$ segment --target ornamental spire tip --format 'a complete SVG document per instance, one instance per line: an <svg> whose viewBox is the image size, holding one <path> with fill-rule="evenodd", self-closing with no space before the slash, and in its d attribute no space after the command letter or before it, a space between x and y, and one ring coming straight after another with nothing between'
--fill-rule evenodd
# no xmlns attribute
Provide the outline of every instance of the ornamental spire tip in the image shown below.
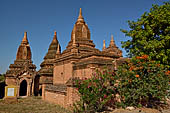
<svg viewBox="0 0 170 113"><path fill-rule="evenodd" d="M78 19L77 21L82 22L84 22L84 19L82 15L82 9L80 7Z"/></svg>

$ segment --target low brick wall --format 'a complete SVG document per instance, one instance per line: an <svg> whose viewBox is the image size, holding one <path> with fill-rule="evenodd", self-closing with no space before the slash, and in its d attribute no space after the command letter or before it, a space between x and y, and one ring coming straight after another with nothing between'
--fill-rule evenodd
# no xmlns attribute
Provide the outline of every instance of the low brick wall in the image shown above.
<svg viewBox="0 0 170 113"><path fill-rule="evenodd" d="M62 106L65 107L65 102L64 104L66 96L67 95L62 94L54 93L56 92L45 91L45 101L47 101L51 103L57 104Z"/></svg>
<svg viewBox="0 0 170 113"><path fill-rule="evenodd" d="M73 87L68 87L64 85L43 85L42 90L42 99L51 103L57 104L65 108L70 108L68 109L72 108L74 101L75 103L78 99L79 101L79 96L77 90Z"/></svg>
<svg viewBox="0 0 170 113"><path fill-rule="evenodd" d="M52 85L48 84L48 85L43 84L42 89L42 99L51 103L58 104L64 107L65 107L66 95L66 88L67 90L66 86L62 85Z"/></svg>

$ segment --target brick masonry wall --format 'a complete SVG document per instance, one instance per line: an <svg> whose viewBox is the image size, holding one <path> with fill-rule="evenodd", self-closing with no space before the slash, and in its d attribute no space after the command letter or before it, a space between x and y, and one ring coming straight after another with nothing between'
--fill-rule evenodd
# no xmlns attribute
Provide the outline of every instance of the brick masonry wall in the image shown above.
<svg viewBox="0 0 170 113"><path fill-rule="evenodd" d="M66 94L60 92L56 92L45 90L44 91L45 85L43 85L42 88L42 99L48 102L60 105L60 106L70 109L72 109L73 104L77 101L78 101L80 97L79 96L78 92L75 88L71 87L67 87L67 89Z"/></svg>
<svg viewBox="0 0 170 113"><path fill-rule="evenodd" d="M7 78L6 77L5 83L8 85L12 85L16 86L17 84L16 80L15 79Z"/></svg>
<svg viewBox="0 0 170 113"><path fill-rule="evenodd" d="M53 75L54 73L53 80L53 84L64 84L68 81L70 77L72 77L73 68L71 63L67 63L67 64L60 65L58 66L54 66L54 71Z"/></svg>
<svg viewBox="0 0 170 113"><path fill-rule="evenodd" d="M93 70L92 72L92 69L88 68L84 68L86 69L80 69L74 70L74 77L79 77L80 79L85 78L90 78L92 74Z"/></svg>
<svg viewBox="0 0 170 113"><path fill-rule="evenodd" d="M72 87L67 87L67 92L66 101L66 105L64 105L68 108L71 108L75 102L79 100L80 98L78 91L74 88Z"/></svg>
<svg viewBox="0 0 170 113"><path fill-rule="evenodd" d="M44 100L48 101L48 102L60 105L63 107L65 107L65 103L66 97L64 94L60 94L55 92L51 92L46 90L44 94Z"/></svg>

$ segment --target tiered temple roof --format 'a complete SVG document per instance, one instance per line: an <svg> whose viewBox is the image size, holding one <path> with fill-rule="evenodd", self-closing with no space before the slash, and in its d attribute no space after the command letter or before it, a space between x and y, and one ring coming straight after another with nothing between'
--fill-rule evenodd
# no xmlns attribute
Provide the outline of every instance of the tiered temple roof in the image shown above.
<svg viewBox="0 0 170 113"><path fill-rule="evenodd" d="M85 22L83 17L82 14L81 7L80 10L78 18L75 24L71 34L71 39L66 48L67 48L67 49L63 51L63 54L69 53L70 55L71 49L75 48L79 50L77 51L82 54L85 53L97 51L99 51L99 50L95 48L95 44L93 42L90 38L90 31L86 23Z"/></svg>
<svg viewBox="0 0 170 113"><path fill-rule="evenodd" d="M18 49L16 59L14 62L14 64L10 64L9 68L11 69L7 70L6 75L6 77L16 77L20 75L26 71L31 73L35 73L36 66L32 63L31 56L31 51L27 37L27 32L25 32L24 35L24 37Z"/></svg>
<svg viewBox="0 0 170 113"><path fill-rule="evenodd" d="M39 76L45 76L43 77L47 76L52 78L51 79L45 78L44 79L41 77L43 79L40 79L40 83L52 83L53 72L53 68L54 60L56 57L57 52L60 53L61 53L61 48L59 43L57 39L57 34L55 30L53 39L49 47L48 51L45 56L44 59L45 60L41 63L40 67L41 65L41 68L38 73L41 75Z"/></svg>
<svg viewBox="0 0 170 113"><path fill-rule="evenodd" d="M114 58L118 58L122 56L121 52L115 44L113 38L112 39L108 48L107 48L103 51L101 51L95 48L95 44L93 42L90 37L90 31L87 24L86 24L82 15L82 11L80 7L80 10L78 18L73 28L71 35L71 39L68 44L65 50L59 55L58 56L55 61L57 64L57 62L66 61L70 59L75 59L73 60L78 61L80 59L89 57L94 56L98 56Z"/></svg>

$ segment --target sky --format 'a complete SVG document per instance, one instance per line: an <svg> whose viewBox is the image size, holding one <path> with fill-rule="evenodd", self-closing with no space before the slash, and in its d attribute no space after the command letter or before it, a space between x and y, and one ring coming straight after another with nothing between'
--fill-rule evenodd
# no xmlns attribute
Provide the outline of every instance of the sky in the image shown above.
<svg viewBox="0 0 170 113"><path fill-rule="evenodd" d="M116 45L123 51L123 57L127 56L125 50L121 48L121 41L125 41L131 38L125 36L120 30L121 29L129 30L127 22L128 20L135 21L145 12L150 12L149 11L153 4L162 5L166 0L0 0L0 73L6 73L7 69L9 69L9 65L14 63L19 45L20 45L25 31L27 32L28 40L31 48L32 56L33 63L37 66L37 72L40 68L40 65L44 57L48 50L50 44L53 38L54 32L56 29L58 40L61 46L61 51L65 50L66 47L71 38L71 32L76 21L79 13L79 9L82 8L82 14L86 23L87 23L91 33L91 39L99 50L102 50L103 40L106 40L106 46L108 46L111 38L111 34L113 34Z"/></svg>

